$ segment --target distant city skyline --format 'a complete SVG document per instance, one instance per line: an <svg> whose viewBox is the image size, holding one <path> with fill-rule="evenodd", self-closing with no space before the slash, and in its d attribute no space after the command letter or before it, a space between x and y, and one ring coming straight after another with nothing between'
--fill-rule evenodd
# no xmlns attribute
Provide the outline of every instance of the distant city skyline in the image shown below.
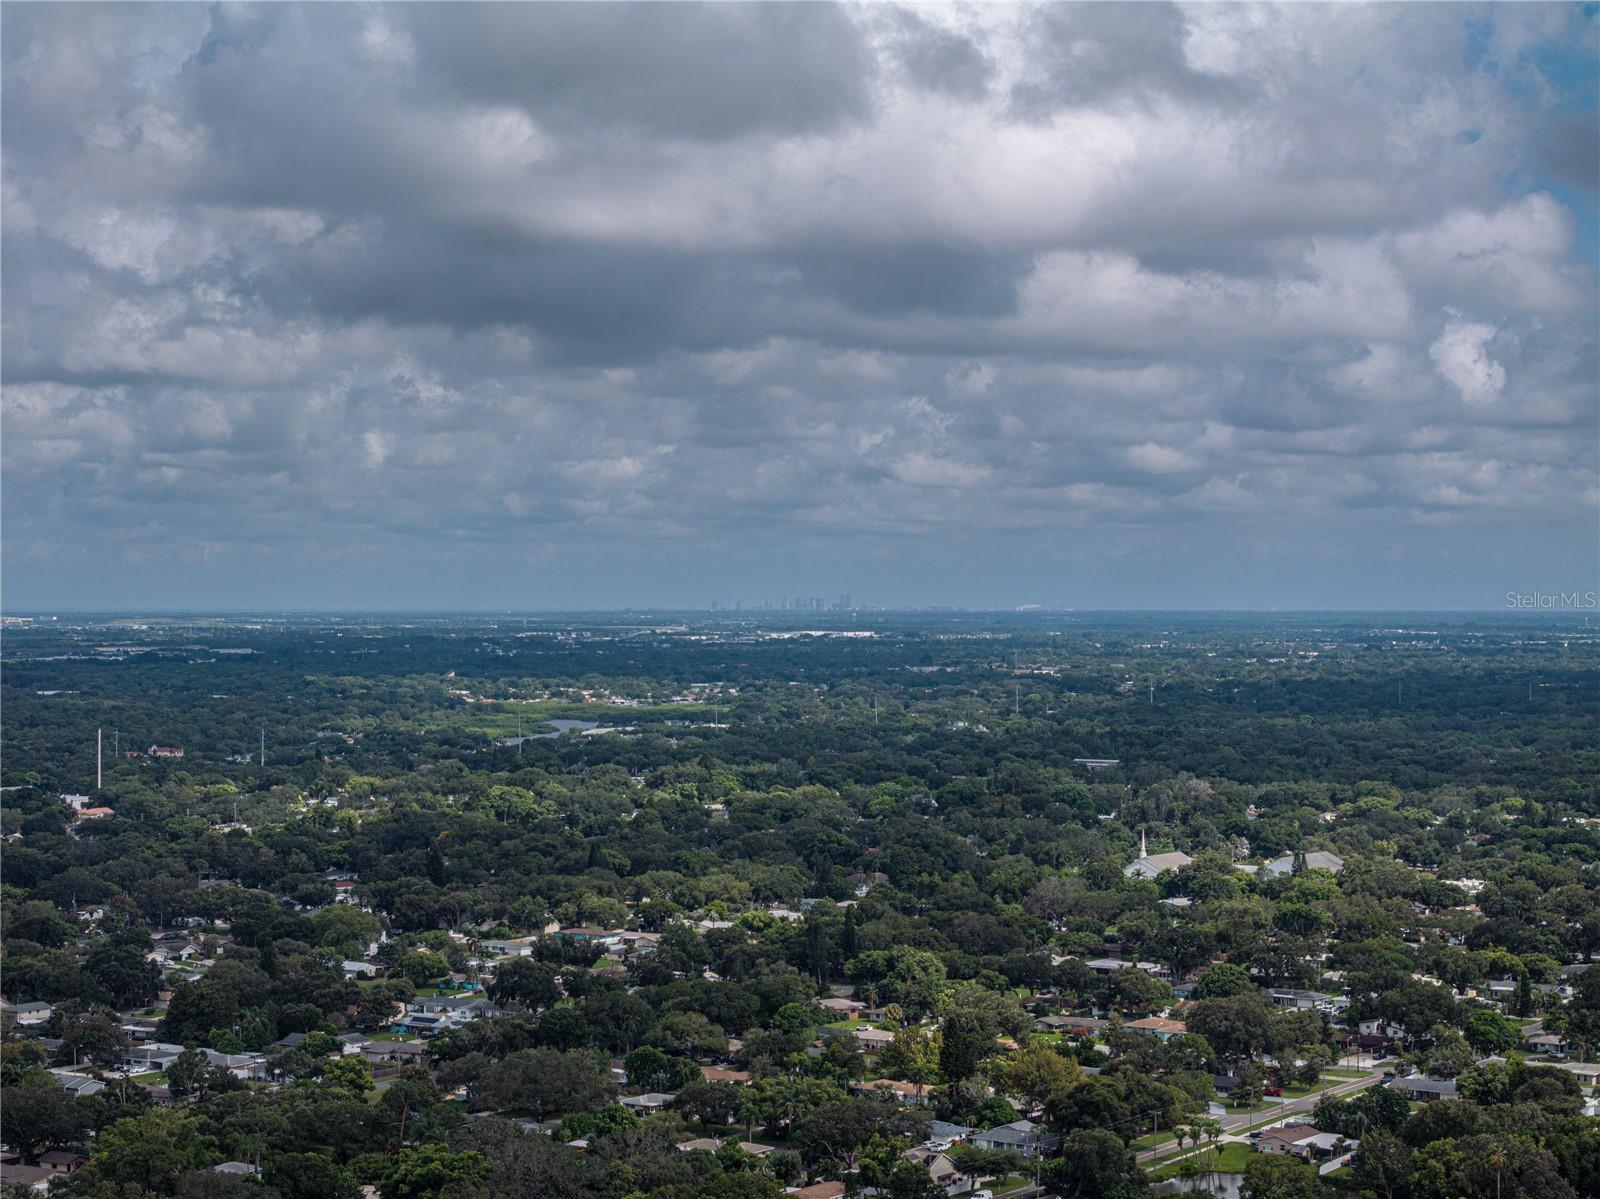
<svg viewBox="0 0 1600 1199"><path fill-rule="evenodd" d="M1141 5L5 5L3 33L0 573L5 610L704 609L794 598L860 606L1165 610L1515 610L1507 595L1587 593L1600 581L1600 71L1600 16L1593 5Z"/></svg>

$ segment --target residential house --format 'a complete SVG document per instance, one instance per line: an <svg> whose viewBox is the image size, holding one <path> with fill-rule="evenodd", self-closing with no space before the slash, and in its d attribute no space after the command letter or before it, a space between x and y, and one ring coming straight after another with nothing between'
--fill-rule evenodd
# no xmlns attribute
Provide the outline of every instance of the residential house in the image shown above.
<svg viewBox="0 0 1600 1199"><path fill-rule="evenodd" d="M791 1199L842 1199L846 1192L845 1184L841 1181L833 1180L827 1180L787 1191Z"/></svg>
<svg viewBox="0 0 1600 1199"><path fill-rule="evenodd" d="M890 882L889 876L881 872L856 872L847 875L845 880L853 887L858 897L864 897L875 886Z"/></svg>
<svg viewBox="0 0 1600 1199"><path fill-rule="evenodd" d="M183 1050L181 1045L159 1042L147 1042L133 1045L123 1051L115 1065L116 1069L130 1075L156 1072L165 1070Z"/></svg>
<svg viewBox="0 0 1600 1199"><path fill-rule="evenodd" d="M1331 852L1321 851L1311 851L1303 855L1303 869L1325 869L1337 874L1344 868L1344 860ZM1285 854L1263 865L1262 871L1269 876L1279 876L1295 873L1296 854Z"/></svg>
<svg viewBox="0 0 1600 1199"><path fill-rule="evenodd" d="M867 1053L874 1052L880 1050L894 1041L894 1033L884 1029L869 1027L861 1027L853 1030L853 1037Z"/></svg>
<svg viewBox="0 0 1600 1199"><path fill-rule="evenodd" d="M408 1012L391 1022L390 1031L397 1034L414 1036L425 1039L431 1039L458 1028L464 1022L453 1014L427 1014L415 1012Z"/></svg>
<svg viewBox="0 0 1600 1199"><path fill-rule="evenodd" d="M26 1027L45 1023L52 1017L54 1010L53 1005L43 1001L28 1001L30 1002L0 1004L0 1010L13 1017L17 1025Z"/></svg>
<svg viewBox="0 0 1600 1199"><path fill-rule="evenodd" d="M980 1149L1012 1151L1027 1157L1045 1156L1058 1145L1058 1138L1048 1132L1043 1126L1023 1119L975 1133L969 1139L970 1143Z"/></svg>
<svg viewBox="0 0 1600 1199"><path fill-rule="evenodd" d="M1151 1036L1164 1043L1187 1032L1185 1022L1161 1017L1148 1017L1127 1022L1124 1026L1126 1030Z"/></svg>
<svg viewBox="0 0 1600 1199"><path fill-rule="evenodd" d="M1420 1077L1396 1078L1389 1084L1412 1100L1423 1103L1457 1098L1457 1083L1452 1080L1442 1080Z"/></svg>
<svg viewBox="0 0 1600 1199"><path fill-rule="evenodd" d="M700 1071L705 1081L732 1085L749 1085L752 1080L752 1074L748 1071L729 1068L710 1066L701 1066Z"/></svg>
<svg viewBox="0 0 1600 1199"><path fill-rule="evenodd" d="M1386 1038L1392 1041L1404 1039L1407 1034L1403 1026L1388 1020L1374 1018L1360 1021L1356 1030L1363 1036L1373 1036Z"/></svg>
<svg viewBox="0 0 1600 1199"><path fill-rule="evenodd" d="M1171 972L1169 968L1159 963L1144 961L1134 962L1112 956L1089 959L1085 964L1092 972L1103 975L1109 975L1124 969L1139 969L1157 978L1167 980L1171 978Z"/></svg>
<svg viewBox="0 0 1600 1199"><path fill-rule="evenodd" d="M650 1114L664 1110L676 1096L672 1093L648 1092L637 1096L624 1096L617 1101L627 1109L641 1115Z"/></svg>
<svg viewBox="0 0 1600 1199"><path fill-rule="evenodd" d="M1277 1006L1305 1010L1314 1009L1321 1005L1331 1003L1335 997L1317 991L1287 988L1272 988L1267 991L1268 999Z"/></svg>
<svg viewBox="0 0 1600 1199"><path fill-rule="evenodd" d="M592 926L575 926L559 930L556 935L564 939L588 943L597 943L603 946L617 944L620 938L620 931L608 930Z"/></svg>
<svg viewBox="0 0 1600 1199"><path fill-rule="evenodd" d="M948 1190L962 1181L966 1177L944 1153L919 1146L906 1151L904 1155L908 1160L926 1166L933 1183Z"/></svg>
<svg viewBox="0 0 1600 1199"><path fill-rule="evenodd" d="M1554 1057L1565 1057L1569 1051L1569 1044L1565 1037L1558 1034L1541 1031L1535 1035L1524 1036L1524 1043L1530 1052L1534 1052Z"/></svg>
<svg viewBox="0 0 1600 1199"><path fill-rule="evenodd" d="M418 1014L450 1016L463 1023L479 1019L497 1019L507 1014L505 1010L482 996L474 994L420 997L407 1002L406 1007L408 1012Z"/></svg>
<svg viewBox="0 0 1600 1199"><path fill-rule="evenodd" d="M1266 1130L1255 1142L1260 1153L1296 1156L1306 1160L1328 1157L1340 1152L1353 1142L1338 1134L1326 1133L1309 1124L1299 1124Z"/></svg>
<svg viewBox="0 0 1600 1199"><path fill-rule="evenodd" d="M495 958L531 957L534 942L532 938L517 938L515 939L487 939L480 942L481 949L488 955Z"/></svg>
<svg viewBox="0 0 1600 1199"><path fill-rule="evenodd" d="M1103 957L1088 960L1085 964L1088 969L1095 973L1103 975L1109 975L1124 969L1135 968L1135 963L1123 959L1111 957Z"/></svg>
<svg viewBox="0 0 1600 1199"><path fill-rule="evenodd" d="M0 1183L8 1187L21 1188L40 1194L47 1193L54 1178L59 1177L55 1173L41 1166L28 1165L13 1157L0 1160Z"/></svg>
<svg viewBox="0 0 1600 1199"><path fill-rule="evenodd" d="M97 1079L65 1069L55 1069L50 1071L60 1085L74 1098L94 1095L105 1089L105 1084Z"/></svg>
<svg viewBox="0 0 1600 1199"><path fill-rule="evenodd" d="M395 1041L375 1040L367 1043L360 1050L363 1059L370 1065L398 1065L421 1064L426 1057L426 1045L417 1041Z"/></svg>
<svg viewBox="0 0 1600 1199"><path fill-rule="evenodd" d="M884 1094L888 1094L905 1104L913 1106L923 1106L929 1102L929 1087L925 1084L915 1084L901 1080L880 1078L853 1082L849 1089L854 1094L865 1097Z"/></svg>
<svg viewBox="0 0 1600 1199"><path fill-rule="evenodd" d="M70 1175L86 1163L87 1159L83 1154L66 1150L53 1150L40 1154L37 1164L59 1176Z"/></svg>
<svg viewBox="0 0 1600 1199"><path fill-rule="evenodd" d="M657 933L643 931L623 930L617 938L622 949L629 953L640 955L654 952L660 944L661 936Z"/></svg>
<svg viewBox="0 0 1600 1199"><path fill-rule="evenodd" d="M1518 981L1514 979L1498 979L1487 982L1487 997L1503 1007L1508 1007L1515 1003L1518 986Z"/></svg>
<svg viewBox="0 0 1600 1199"><path fill-rule="evenodd" d="M854 1018L864 1011L867 1005L861 1001L846 997L830 997L816 1001L819 1006L838 1019L845 1019Z"/></svg>

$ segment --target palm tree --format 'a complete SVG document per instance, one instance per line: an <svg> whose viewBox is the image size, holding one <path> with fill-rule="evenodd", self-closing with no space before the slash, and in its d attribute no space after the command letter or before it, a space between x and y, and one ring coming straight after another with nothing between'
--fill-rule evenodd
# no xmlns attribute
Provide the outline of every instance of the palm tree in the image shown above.
<svg viewBox="0 0 1600 1199"><path fill-rule="evenodd" d="M1207 1190L1211 1190L1211 1176L1216 1166L1217 1143L1221 1133L1221 1123L1215 1119L1208 1117L1200 1117L1192 1120L1191 1133L1197 1146L1202 1136L1208 1141L1206 1159Z"/></svg>
<svg viewBox="0 0 1600 1199"><path fill-rule="evenodd" d="M735 1117L745 1124L745 1141L752 1141L754 1123L763 1116L763 1106L758 1096L747 1088L743 1090L736 1104Z"/></svg>

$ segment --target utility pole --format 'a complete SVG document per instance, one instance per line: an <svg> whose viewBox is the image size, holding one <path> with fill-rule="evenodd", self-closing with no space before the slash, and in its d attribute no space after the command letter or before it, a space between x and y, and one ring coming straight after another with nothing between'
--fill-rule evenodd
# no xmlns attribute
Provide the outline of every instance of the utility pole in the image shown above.
<svg viewBox="0 0 1600 1199"><path fill-rule="evenodd" d="M1149 702L1151 706L1153 706L1154 700L1154 685L1152 680L1149 687Z"/></svg>

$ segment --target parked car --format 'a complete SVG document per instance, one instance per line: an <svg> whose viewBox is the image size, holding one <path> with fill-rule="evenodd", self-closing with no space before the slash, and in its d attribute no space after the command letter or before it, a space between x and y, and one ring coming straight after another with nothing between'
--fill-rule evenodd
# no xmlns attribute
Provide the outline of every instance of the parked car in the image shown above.
<svg viewBox="0 0 1600 1199"><path fill-rule="evenodd" d="M1270 1097L1282 1097L1284 1092L1282 1087L1264 1087L1263 1094Z"/></svg>

